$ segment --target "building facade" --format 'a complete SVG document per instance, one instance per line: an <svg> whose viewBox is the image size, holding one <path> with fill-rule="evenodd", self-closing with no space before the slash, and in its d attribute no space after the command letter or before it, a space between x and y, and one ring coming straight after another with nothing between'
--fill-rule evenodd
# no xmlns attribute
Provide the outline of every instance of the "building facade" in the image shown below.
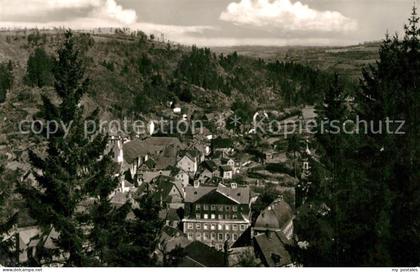
<svg viewBox="0 0 420 272"><path fill-rule="evenodd" d="M201 186L197 181L194 186L187 186L185 194L185 217L183 220L183 226L184 232L189 240L202 242L219 250L223 250L225 242L230 245L239 238L242 233L250 226L250 192L249 187L239 187L234 185L229 187L220 184L217 186Z"/></svg>

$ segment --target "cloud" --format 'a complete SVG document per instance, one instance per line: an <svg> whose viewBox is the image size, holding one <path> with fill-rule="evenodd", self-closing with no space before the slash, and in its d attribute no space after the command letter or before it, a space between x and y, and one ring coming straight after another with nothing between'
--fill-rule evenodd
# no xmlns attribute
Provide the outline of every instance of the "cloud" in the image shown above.
<svg viewBox="0 0 420 272"><path fill-rule="evenodd" d="M92 20L96 19L102 22L127 24L131 24L137 22L137 15L135 10L129 9L125 9L114 0L20 0L16 1L4 0L0 0L0 18L4 21L14 21L21 22L30 16L30 18L48 16L55 12L64 11L70 14L73 12L77 13L84 9L87 12L86 17Z"/></svg>
<svg viewBox="0 0 420 272"><path fill-rule="evenodd" d="M311 8L307 5L298 2L292 3L291 0L240 0L240 2L233 2L228 5L225 11L220 14L220 19L224 21L230 22L236 25L244 25L269 28L274 29L288 31L318 31L322 32L339 31L349 31L356 30L357 26L357 22L344 16L340 13L336 11L319 11Z"/></svg>

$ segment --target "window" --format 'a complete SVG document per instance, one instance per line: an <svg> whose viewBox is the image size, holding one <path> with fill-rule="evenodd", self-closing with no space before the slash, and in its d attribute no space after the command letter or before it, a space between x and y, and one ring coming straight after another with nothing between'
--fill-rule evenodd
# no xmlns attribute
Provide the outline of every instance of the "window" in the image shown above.
<svg viewBox="0 0 420 272"><path fill-rule="evenodd" d="M210 234L208 233L204 233L203 236L203 240L210 240Z"/></svg>
<svg viewBox="0 0 420 272"><path fill-rule="evenodd" d="M225 230L229 231L230 229L230 225L228 224L225 225Z"/></svg>
<svg viewBox="0 0 420 272"><path fill-rule="evenodd" d="M230 211L230 206L226 205L228 206L225 206L225 210L228 211Z"/></svg>
<svg viewBox="0 0 420 272"><path fill-rule="evenodd" d="M206 204L203 205L203 210L206 211L208 210L208 205Z"/></svg>
<svg viewBox="0 0 420 272"><path fill-rule="evenodd" d="M228 214L226 214L225 217L225 219L231 219L231 216Z"/></svg>
<svg viewBox="0 0 420 272"><path fill-rule="evenodd" d="M223 214L219 214L218 217L218 219L223 219Z"/></svg>
<svg viewBox="0 0 420 272"><path fill-rule="evenodd" d="M234 241L236 241L238 239L238 235L237 234L233 234L232 239Z"/></svg>
<svg viewBox="0 0 420 272"><path fill-rule="evenodd" d="M201 236L202 237L200 232L197 232L196 234L196 238L197 240L201 240Z"/></svg>
<svg viewBox="0 0 420 272"><path fill-rule="evenodd" d="M188 233L188 240L193 240L194 238L193 233Z"/></svg>
<svg viewBox="0 0 420 272"><path fill-rule="evenodd" d="M223 233L218 233L218 239L219 241L223 241Z"/></svg>
<svg viewBox="0 0 420 272"><path fill-rule="evenodd" d="M233 231L237 231L238 229L238 225L237 224L233 224L232 227Z"/></svg>
<svg viewBox="0 0 420 272"><path fill-rule="evenodd" d="M230 240L231 237L229 233L226 233L225 236L225 240Z"/></svg>
<svg viewBox="0 0 420 272"><path fill-rule="evenodd" d="M232 207L232 209L235 213L238 209L238 208L236 205Z"/></svg>
<svg viewBox="0 0 420 272"><path fill-rule="evenodd" d="M211 240L216 240L216 233L212 232L214 233L211 233Z"/></svg>
<svg viewBox="0 0 420 272"><path fill-rule="evenodd" d="M201 205L200 204L196 204L196 209L198 212L201 208Z"/></svg>
<svg viewBox="0 0 420 272"><path fill-rule="evenodd" d="M240 226L240 230L243 231L246 229L246 225L245 224L241 224Z"/></svg>
<svg viewBox="0 0 420 272"><path fill-rule="evenodd" d="M196 214L196 219L200 219L201 218L201 214L197 213Z"/></svg>
<svg viewBox="0 0 420 272"><path fill-rule="evenodd" d="M190 229L194 229L193 223L188 223L188 227L186 228Z"/></svg>
<svg viewBox="0 0 420 272"><path fill-rule="evenodd" d="M216 245L217 250L219 250L219 251L223 250L223 245L219 244Z"/></svg>
<svg viewBox="0 0 420 272"><path fill-rule="evenodd" d="M223 230L223 225L219 224L218 225L218 230Z"/></svg>
<svg viewBox="0 0 420 272"><path fill-rule="evenodd" d="M211 219L215 219L216 218L215 214L211 214Z"/></svg>
<svg viewBox="0 0 420 272"><path fill-rule="evenodd" d="M201 224L200 223L196 223L196 228L197 230L201 229Z"/></svg>
<svg viewBox="0 0 420 272"><path fill-rule="evenodd" d="M223 205L219 205L218 208L218 210L222 212L223 210L224 205L223 207Z"/></svg>
<svg viewBox="0 0 420 272"><path fill-rule="evenodd" d="M203 227L204 230L208 230L208 224L204 224Z"/></svg>
<svg viewBox="0 0 420 272"><path fill-rule="evenodd" d="M204 219L208 219L208 214L204 214L203 217Z"/></svg>
<svg viewBox="0 0 420 272"><path fill-rule="evenodd" d="M215 230L216 229L216 225L215 224L211 224L211 230Z"/></svg>
<svg viewBox="0 0 420 272"><path fill-rule="evenodd" d="M237 219L237 214L233 214L232 217L232 219Z"/></svg>
<svg viewBox="0 0 420 272"><path fill-rule="evenodd" d="M211 205L211 210L214 211L216 210L216 205Z"/></svg>

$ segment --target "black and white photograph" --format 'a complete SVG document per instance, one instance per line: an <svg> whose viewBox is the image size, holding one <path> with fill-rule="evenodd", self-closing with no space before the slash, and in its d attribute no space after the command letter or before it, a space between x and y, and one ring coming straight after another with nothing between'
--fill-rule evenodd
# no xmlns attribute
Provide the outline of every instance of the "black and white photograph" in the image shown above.
<svg viewBox="0 0 420 272"><path fill-rule="evenodd" d="M327 269L398 272L420 272L420 11L419 0L0 0L0 272L22 272L61 271L70 267L76 271L170 271L176 268L200 270L213 269L224 271L248 268L322 272Z"/></svg>

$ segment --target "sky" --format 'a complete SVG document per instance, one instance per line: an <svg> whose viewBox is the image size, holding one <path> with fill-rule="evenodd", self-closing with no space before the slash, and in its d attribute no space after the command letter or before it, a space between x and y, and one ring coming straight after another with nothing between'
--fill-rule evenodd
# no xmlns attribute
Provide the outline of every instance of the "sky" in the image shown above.
<svg viewBox="0 0 420 272"><path fill-rule="evenodd" d="M141 30L149 34L156 34L172 41L190 45L195 44L201 46L226 46L249 45L277 46L294 45L349 45L367 41L381 40L387 31L390 33L401 32L410 14L414 2L420 0L0 0L0 27L68 27L78 29L87 29L99 27L128 27L134 30Z"/></svg>

